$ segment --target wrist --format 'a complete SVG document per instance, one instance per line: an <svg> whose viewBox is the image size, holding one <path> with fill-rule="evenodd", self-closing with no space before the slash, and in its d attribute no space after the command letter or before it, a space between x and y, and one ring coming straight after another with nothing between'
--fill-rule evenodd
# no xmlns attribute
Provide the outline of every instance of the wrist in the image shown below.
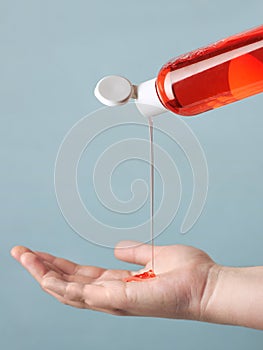
<svg viewBox="0 0 263 350"><path fill-rule="evenodd" d="M213 312L211 309L211 305L213 304L214 300L214 296L218 287L219 281L221 277L224 267L215 263L210 268L208 272L206 283L203 289L200 302L200 305L199 320L205 322L216 322L213 320L214 316Z"/></svg>
<svg viewBox="0 0 263 350"><path fill-rule="evenodd" d="M239 268L216 265L211 268L204 291L201 302L200 313L200 321L249 327L263 330L263 267L251 267Z"/></svg>

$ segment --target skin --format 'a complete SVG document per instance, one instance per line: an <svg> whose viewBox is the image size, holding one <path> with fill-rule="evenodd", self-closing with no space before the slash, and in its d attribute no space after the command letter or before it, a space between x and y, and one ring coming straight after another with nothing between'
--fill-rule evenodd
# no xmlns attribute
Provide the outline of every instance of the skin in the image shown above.
<svg viewBox="0 0 263 350"><path fill-rule="evenodd" d="M126 241L119 244L115 249L116 258L123 261L144 266L140 271L118 270L112 270L91 266L82 266L61 258L45 253L33 251L25 247L19 246L13 248L11 254L37 281L45 292L49 293L59 301L70 306L100 311L116 315L142 316L197 320L208 322L246 326L263 330L263 267L239 268L224 267L217 264L204 252L193 247L180 245L155 247L154 260L154 270L158 277L142 281L124 282L126 277L149 270L151 266L152 251L149 245Z"/></svg>

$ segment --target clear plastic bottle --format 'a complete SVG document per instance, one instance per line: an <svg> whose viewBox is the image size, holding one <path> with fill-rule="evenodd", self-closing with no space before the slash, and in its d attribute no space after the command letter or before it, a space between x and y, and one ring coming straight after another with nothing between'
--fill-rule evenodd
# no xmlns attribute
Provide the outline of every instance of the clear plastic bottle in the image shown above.
<svg viewBox="0 0 263 350"><path fill-rule="evenodd" d="M107 77L101 80L96 87L95 94L104 104L113 105L126 103L131 97L135 98L139 110L146 116L152 116L162 113L167 109L177 114L185 116L192 116L245 98L263 92L263 25L251 30L227 38L205 47L180 56L170 61L161 68L157 78L142 83L135 87L129 81L124 78L116 76ZM100 89L104 82L104 88Z"/></svg>

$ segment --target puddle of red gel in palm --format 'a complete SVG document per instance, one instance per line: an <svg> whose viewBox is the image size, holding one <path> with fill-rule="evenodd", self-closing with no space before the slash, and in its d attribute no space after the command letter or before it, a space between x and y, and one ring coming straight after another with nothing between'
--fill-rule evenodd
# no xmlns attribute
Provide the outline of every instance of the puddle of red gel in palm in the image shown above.
<svg viewBox="0 0 263 350"><path fill-rule="evenodd" d="M156 276L152 269L150 269L150 270L140 274L137 274L135 275L124 279L125 282L140 281L147 280L145 279L155 278Z"/></svg>

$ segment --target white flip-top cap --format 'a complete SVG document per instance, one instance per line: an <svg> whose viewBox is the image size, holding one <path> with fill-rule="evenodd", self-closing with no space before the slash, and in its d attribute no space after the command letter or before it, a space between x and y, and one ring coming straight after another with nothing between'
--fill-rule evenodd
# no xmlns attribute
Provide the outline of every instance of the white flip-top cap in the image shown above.
<svg viewBox="0 0 263 350"><path fill-rule="evenodd" d="M156 78L142 83L137 86L133 86L129 80L120 76L112 75L102 78L97 84L94 92L99 101L108 106L112 106L121 105L127 103L131 98L135 98L135 100L137 107L143 116L152 117L163 113L167 111L160 101L156 91L155 84Z"/></svg>
<svg viewBox="0 0 263 350"><path fill-rule="evenodd" d="M133 91L133 87L129 80L120 76L113 75L102 78L96 85L94 93L98 100L104 104L108 106L112 106L121 105L127 103L131 97Z"/></svg>

